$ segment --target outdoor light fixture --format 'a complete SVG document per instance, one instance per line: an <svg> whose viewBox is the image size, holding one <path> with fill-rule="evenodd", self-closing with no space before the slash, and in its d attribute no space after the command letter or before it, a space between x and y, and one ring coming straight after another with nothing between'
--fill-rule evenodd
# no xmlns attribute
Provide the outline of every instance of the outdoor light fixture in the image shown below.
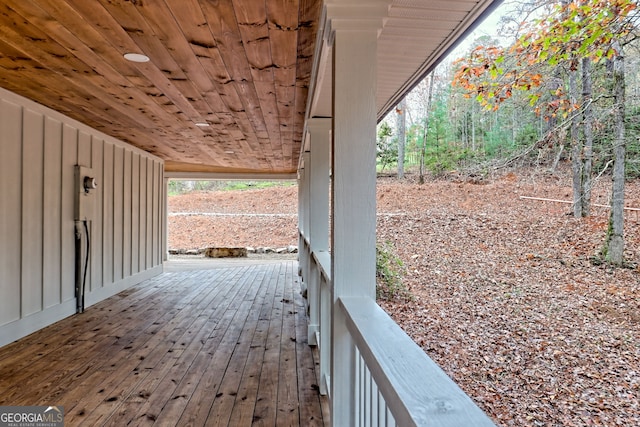
<svg viewBox="0 0 640 427"><path fill-rule="evenodd" d="M142 63L149 62L150 58L145 55L137 53L127 53L123 55L125 59L132 62Z"/></svg>

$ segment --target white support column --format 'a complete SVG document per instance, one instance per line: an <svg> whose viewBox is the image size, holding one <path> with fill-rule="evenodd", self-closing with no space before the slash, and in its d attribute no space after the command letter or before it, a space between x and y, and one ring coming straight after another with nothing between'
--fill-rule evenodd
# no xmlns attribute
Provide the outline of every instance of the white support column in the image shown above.
<svg viewBox="0 0 640 427"><path fill-rule="evenodd" d="M329 197L331 129L331 118L313 118L306 123L310 138L310 152L307 169L309 176L309 218L308 226L311 254L322 251L329 251ZM316 335L320 330L320 274L318 266L310 260L308 287L309 313L308 340L310 345L318 345ZM327 329L326 333L331 334Z"/></svg>
<svg viewBox="0 0 640 427"><path fill-rule="evenodd" d="M309 181L310 177L309 168L309 152L302 153L302 162L303 166L299 171L300 178L298 184L298 224L300 224L300 241L298 250L300 261L300 269L301 271L303 292L306 291L309 284L309 269L311 252L308 244L309 240Z"/></svg>
<svg viewBox="0 0 640 427"><path fill-rule="evenodd" d="M304 162L298 170L298 178L297 182L298 186L298 228L300 235L304 234L304 226L303 219L304 215L303 212L304 204L303 200L304 194L303 190L304 186L303 184L304 180Z"/></svg>
<svg viewBox="0 0 640 427"><path fill-rule="evenodd" d="M350 18L331 17L332 9L328 8L331 30L330 36L333 40L333 107L332 162L332 261L331 265L333 286L332 329L331 394L332 422L334 426L355 425L356 351L346 326L345 316L336 302L342 296L365 296L375 299L376 193L376 58L377 34L382 25L383 8L370 7L357 5L347 12L341 5L334 8L336 13Z"/></svg>
<svg viewBox="0 0 640 427"><path fill-rule="evenodd" d="M305 210L307 207L305 202L306 192L305 170L304 157L304 153L302 166L298 170L298 221L299 241L298 245L299 263L299 273L304 283L307 279L304 267L307 255L306 250L306 245L305 241L306 237L306 229L304 221L306 215Z"/></svg>
<svg viewBox="0 0 640 427"><path fill-rule="evenodd" d="M168 231L168 205L169 183L169 178L164 178L163 181L164 185L163 190L163 210L162 233L162 245L163 261L168 261L169 251L168 253L169 247L168 240L169 242Z"/></svg>
<svg viewBox="0 0 640 427"><path fill-rule="evenodd" d="M310 200L311 196L309 191L310 185L311 174L310 169L310 153L311 152L307 151L302 154L304 165L303 195L302 201L304 205L303 210L303 214L304 232L308 245L310 238ZM307 247L307 251L311 248ZM306 272L308 276L308 269Z"/></svg>
<svg viewBox="0 0 640 427"><path fill-rule="evenodd" d="M309 161L310 177L309 193L310 199L309 233L313 251L327 251L329 247L329 198L331 137L331 128L332 120L328 118L314 118L309 120L307 125L310 135L310 157Z"/></svg>

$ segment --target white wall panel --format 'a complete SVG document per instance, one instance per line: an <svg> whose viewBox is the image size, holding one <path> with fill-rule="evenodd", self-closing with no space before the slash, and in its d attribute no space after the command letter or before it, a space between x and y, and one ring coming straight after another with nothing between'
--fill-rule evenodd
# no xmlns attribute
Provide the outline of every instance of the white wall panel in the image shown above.
<svg viewBox="0 0 640 427"><path fill-rule="evenodd" d="M88 132L80 131L78 134L78 164L84 166L88 167L92 167L91 160L92 162L91 149L91 136Z"/></svg>
<svg viewBox="0 0 640 427"><path fill-rule="evenodd" d="M140 175L139 173L140 181L140 198L139 233L139 242L140 246L139 255L139 266L140 270L146 270L146 250L147 246L146 241L147 219L147 159L143 157L140 162Z"/></svg>
<svg viewBox="0 0 640 427"><path fill-rule="evenodd" d="M114 184L113 180L114 146L110 143L105 143L104 148L103 171L103 231L103 283L109 283L114 280L113 269L114 259L113 255L114 251L114 238L113 234L114 212Z"/></svg>
<svg viewBox="0 0 640 427"><path fill-rule="evenodd" d="M123 190L124 156L124 149L119 146L114 146L114 152L113 195L114 199L113 212L113 232L114 252L113 267L114 281L122 280L123 276L123 254L124 250L123 243L123 224L124 194Z"/></svg>
<svg viewBox="0 0 640 427"><path fill-rule="evenodd" d="M131 206L132 204L131 181L132 168L131 163L131 151L125 149L124 153L123 166L123 234L123 276L126 277L131 275L132 242L131 233L132 213Z"/></svg>
<svg viewBox="0 0 640 427"><path fill-rule="evenodd" d="M73 220L74 210L74 198L75 186L74 167L77 163L78 141L78 129L68 124L63 125L62 158L62 187L60 192L61 204L61 248L62 301L67 302L75 299L75 274L74 270L75 250L75 229Z"/></svg>
<svg viewBox="0 0 640 427"><path fill-rule="evenodd" d="M132 153L132 179L131 192L132 204L131 208L132 224L131 234L132 242L132 274L138 273L140 270L139 248L140 236L140 222L139 218L140 212L140 155L137 153Z"/></svg>
<svg viewBox="0 0 640 427"><path fill-rule="evenodd" d="M42 310L43 286L43 272L42 268L43 260L43 209L44 177L43 173L44 159L44 115L26 108L23 115L22 197L22 270L21 305L21 318Z"/></svg>
<svg viewBox="0 0 640 427"><path fill-rule="evenodd" d="M146 193L147 201L146 224L146 267L153 265L153 252L152 248L153 242L153 215L154 217L153 192L154 162L147 158L147 186Z"/></svg>
<svg viewBox="0 0 640 427"><path fill-rule="evenodd" d="M162 182L161 177L161 165L154 161L153 178L153 189L152 193L153 201L152 236L152 242L151 246L152 250L152 260L153 264L161 263L160 256L160 244L161 240L160 235L160 227L159 216L155 212L162 212L160 200L162 192L160 184Z"/></svg>
<svg viewBox="0 0 640 427"><path fill-rule="evenodd" d="M103 246L103 202L104 182L103 178L104 154L104 149L105 143L103 139L93 136L91 142L92 148L91 152L92 156L91 166L99 186L96 190L96 196L92 223L91 246L91 254L101 254ZM102 256L91 256L91 274L89 282L91 291L101 288L103 285L103 261Z"/></svg>
<svg viewBox="0 0 640 427"><path fill-rule="evenodd" d="M62 122L48 117L45 119L44 138L44 214L43 231L43 277L46 282L43 288L43 303L45 309L62 302L61 261L61 218L62 200L61 196L62 182Z"/></svg>
<svg viewBox="0 0 640 427"><path fill-rule="evenodd" d="M21 181L22 131L22 106L3 100L0 103L0 145L1 149L0 162L0 307L0 324L5 324L20 318L21 271L21 195L22 185Z"/></svg>
<svg viewBox="0 0 640 427"><path fill-rule="evenodd" d="M161 249L163 217L161 191L163 164L159 159L12 93L0 89L0 346L75 313L75 230L74 211L75 185L74 166L78 164L92 168L98 183L90 228L90 258L87 275L86 300L87 307L162 271Z"/></svg>

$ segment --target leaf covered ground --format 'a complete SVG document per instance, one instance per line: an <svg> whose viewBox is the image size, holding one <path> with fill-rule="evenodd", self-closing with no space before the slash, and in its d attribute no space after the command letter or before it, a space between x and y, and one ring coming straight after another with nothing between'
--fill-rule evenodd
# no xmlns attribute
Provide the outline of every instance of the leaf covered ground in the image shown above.
<svg viewBox="0 0 640 427"><path fill-rule="evenodd" d="M571 200L570 179L567 173L555 174L531 171L517 172L474 183L451 179L434 180L421 185L412 180L380 179L378 185L378 241L389 243L404 263L404 282L414 298L385 301L381 304L401 326L500 426L640 426L640 269L640 212L630 210L626 216L626 257L630 268L615 268L590 262L603 243L608 217L606 208L593 208L593 216L583 219L572 218L569 204L523 199L519 196ZM242 246L283 246L297 243L296 222L296 187L279 187L239 192L194 193L170 198L170 212L246 213L270 214L262 216L170 216L170 248L198 248L212 244ZM593 204L608 204L610 182L603 177L594 188ZM640 208L640 182L629 182L626 191L627 206Z"/></svg>

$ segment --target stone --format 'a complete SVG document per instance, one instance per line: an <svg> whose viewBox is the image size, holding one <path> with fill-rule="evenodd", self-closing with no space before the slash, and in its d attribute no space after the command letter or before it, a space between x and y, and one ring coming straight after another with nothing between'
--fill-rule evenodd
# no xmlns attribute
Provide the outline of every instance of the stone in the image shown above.
<svg viewBox="0 0 640 427"><path fill-rule="evenodd" d="M243 247L230 247L232 248L224 247L210 247L205 250L204 256L210 258L220 258L235 257L233 258L242 257L247 257L247 248Z"/></svg>

